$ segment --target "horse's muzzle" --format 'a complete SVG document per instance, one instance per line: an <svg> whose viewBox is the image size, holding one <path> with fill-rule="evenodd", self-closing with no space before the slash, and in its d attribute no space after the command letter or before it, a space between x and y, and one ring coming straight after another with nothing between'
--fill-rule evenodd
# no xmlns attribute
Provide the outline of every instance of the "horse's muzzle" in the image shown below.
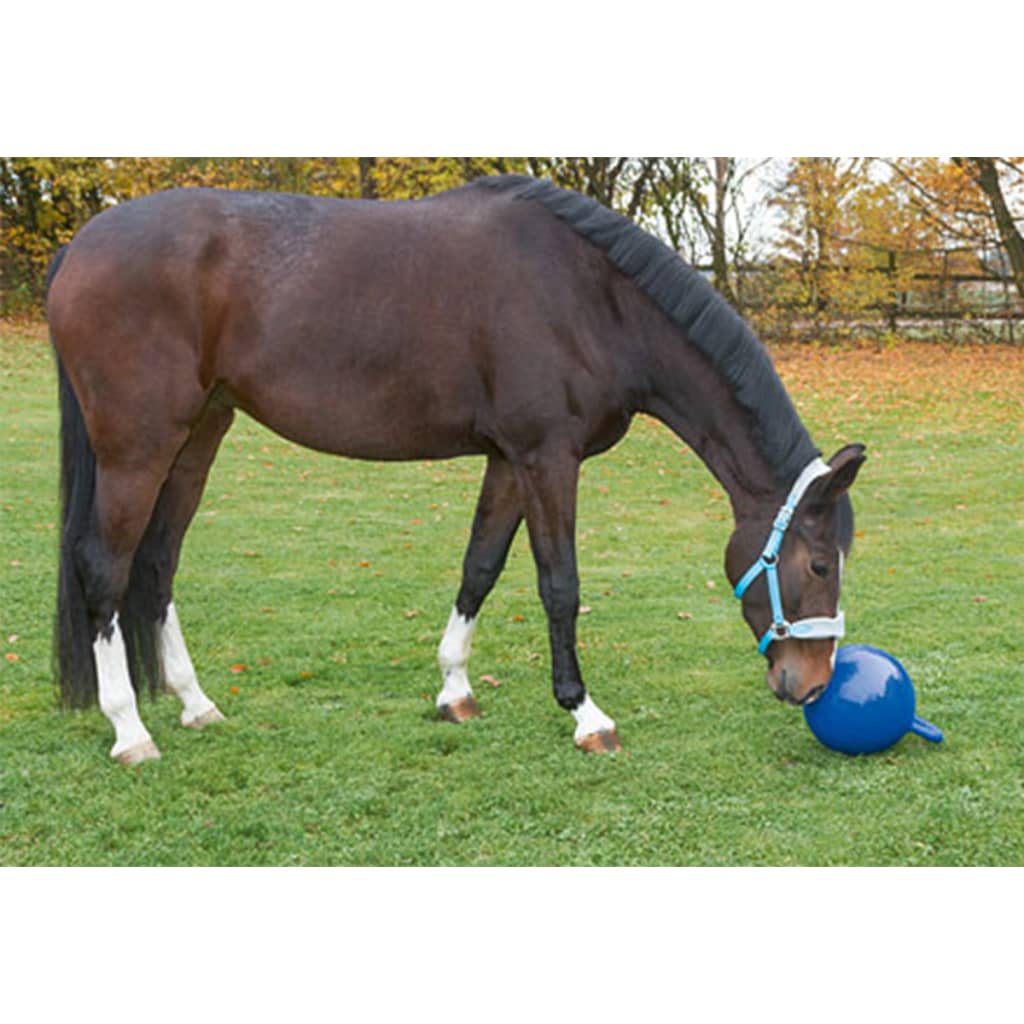
<svg viewBox="0 0 1024 1024"><path fill-rule="evenodd" d="M766 679L767 684L778 699L797 706L803 706L814 702L821 696L831 677L832 667L831 655L836 643L828 640L815 641L790 640L779 646L779 650L771 657Z"/></svg>

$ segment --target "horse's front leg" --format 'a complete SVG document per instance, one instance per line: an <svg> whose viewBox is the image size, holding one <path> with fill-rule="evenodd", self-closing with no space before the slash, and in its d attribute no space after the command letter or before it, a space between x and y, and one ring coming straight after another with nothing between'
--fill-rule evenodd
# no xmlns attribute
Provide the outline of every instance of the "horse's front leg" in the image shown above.
<svg viewBox="0 0 1024 1024"><path fill-rule="evenodd" d="M614 721L602 712L587 693L582 678L576 651L576 623L579 607L579 583L575 546L575 527L579 458L568 452L539 454L517 466L517 478L538 575L539 593L548 618L554 695L559 705L572 714L576 723L574 742L584 752L611 752L621 749Z"/></svg>

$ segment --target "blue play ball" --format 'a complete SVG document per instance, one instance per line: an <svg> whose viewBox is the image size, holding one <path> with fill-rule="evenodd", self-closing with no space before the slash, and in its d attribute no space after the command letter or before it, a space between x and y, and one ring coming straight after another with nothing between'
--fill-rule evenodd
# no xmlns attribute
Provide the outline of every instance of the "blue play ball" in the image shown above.
<svg viewBox="0 0 1024 1024"><path fill-rule="evenodd" d="M837 651L834 671L826 689L817 701L804 707L805 720L815 737L828 748L851 755L879 752L892 746L908 732L913 732L932 742L942 742L943 734L937 727L915 715L916 696L910 677L897 659L883 650L867 645L845 645Z"/></svg>

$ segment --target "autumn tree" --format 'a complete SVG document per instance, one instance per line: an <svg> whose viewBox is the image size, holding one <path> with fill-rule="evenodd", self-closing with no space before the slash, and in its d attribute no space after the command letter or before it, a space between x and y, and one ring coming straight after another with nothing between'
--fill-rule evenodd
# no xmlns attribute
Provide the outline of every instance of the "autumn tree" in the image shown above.
<svg viewBox="0 0 1024 1024"><path fill-rule="evenodd" d="M1000 164L1014 175L1013 184L1019 188L1024 177L1024 163L1017 163L992 157L954 157L954 163L971 176L986 197L990 206L999 243L1007 257L1019 295L1024 300L1024 239L1017 224L1023 217L1015 218L1010 208L1000 180Z"/></svg>
<svg viewBox="0 0 1024 1024"><path fill-rule="evenodd" d="M11 313L28 312L38 304L45 270L56 249L71 238L75 231L109 203L109 167L102 161L86 159L24 158L0 158L0 311Z"/></svg>
<svg viewBox="0 0 1024 1024"><path fill-rule="evenodd" d="M391 199L417 199L463 185L481 176L524 170L524 161L503 157L376 157L373 172L379 197Z"/></svg>

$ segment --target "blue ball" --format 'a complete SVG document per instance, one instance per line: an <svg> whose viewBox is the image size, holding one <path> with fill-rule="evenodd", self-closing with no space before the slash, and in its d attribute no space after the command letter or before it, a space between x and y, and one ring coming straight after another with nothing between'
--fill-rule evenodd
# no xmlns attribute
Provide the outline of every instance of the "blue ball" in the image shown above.
<svg viewBox="0 0 1024 1024"><path fill-rule="evenodd" d="M916 696L910 677L897 659L883 650L867 645L847 645L838 650L833 674L827 688L818 700L804 708L805 719L814 736L827 747L851 755L879 752L892 746L908 732L914 732L933 742L941 742L943 733L933 725L915 715Z"/></svg>

